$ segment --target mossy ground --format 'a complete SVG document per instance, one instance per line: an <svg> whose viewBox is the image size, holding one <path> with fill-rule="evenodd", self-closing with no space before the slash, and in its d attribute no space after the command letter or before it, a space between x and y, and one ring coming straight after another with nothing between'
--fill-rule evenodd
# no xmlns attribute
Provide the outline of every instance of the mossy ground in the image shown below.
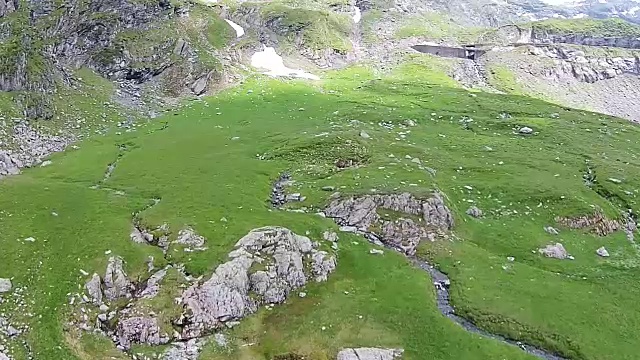
<svg viewBox="0 0 640 360"><path fill-rule="evenodd" d="M129 238L132 214L147 207L154 197L161 202L139 215L148 224L168 223L172 232L189 225L207 238L208 251L192 253L171 249L168 260L185 263L189 273L208 276L225 257L237 240L253 228L277 224L320 241L322 232L336 225L318 215L271 210L268 200L272 182L282 171L291 170L296 183L292 189L308 197L303 206L321 210L329 195L320 188L333 185L344 194L409 191L419 194L441 189L456 218L455 241L423 245L420 254L438 265L452 277L452 300L460 311L487 328L555 350L574 359L636 359L640 321L637 249L620 232L601 239L585 232L563 229L555 238L542 230L558 215L586 214L598 207L614 218L622 211L582 183L586 159L595 167L600 184L638 212L637 196L640 183L637 139L640 129L631 123L602 115L567 109L527 97L468 92L458 88L436 67L412 63L380 79L363 66L324 74L324 81L312 83L254 79L214 97L194 101L135 132L95 137L81 142L80 149L51 156L54 164L0 180L0 277L12 277L16 286L27 286L32 329L26 336L38 359L87 359L119 357L105 338L62 331L69 314L67 293L76 291L87 280L78 270L104 273L109 251L125 258L127 271L134 279L144 275L148 255L163 258L158 248L133 243ZM437 312L431 279L391 250L380 256L370 255L367 241L354 235L340 234L337 272L325 283L308 285L306 298L291 297L286 304L255 314L229 333L232 347L225 351L210 343L201 359L272 359L276 354L297 353L309 359L332 359L343 346L384 346L405 348L405 359L534 359L518 349L468 333ZM542 258L533 250L559 240L576 259L563 261ZM129 144L111 177L98 188L107 166L118 156L122 143ZM334 162L344 156L356 156L364 161L358 166L338 171ZM473 204L485 211L484 219L470 219L463 213ZM531 126L537 134L526 137L513 133L520 126ZM595 250L604 244L612 255L608 260L596 257ZM609 176L622 180L621 185L607 182ZM370 135L369 140L358 136L362 129ZM404 156L421 159L421 166ZM423 168L436 169L435 176ZM22 241L33 236L35 243ZM416 126L404 126L411 119Z"/></svg>
<svg viewBox="0 0 640 360"><path fill-rule="evenodd" d="M604 37L636 37L640 36L640 26L618 18L602 19L595 19L586 18L582 19L551 19L535 22L528 24L534 28L556 34L577 35Z"/></svg>

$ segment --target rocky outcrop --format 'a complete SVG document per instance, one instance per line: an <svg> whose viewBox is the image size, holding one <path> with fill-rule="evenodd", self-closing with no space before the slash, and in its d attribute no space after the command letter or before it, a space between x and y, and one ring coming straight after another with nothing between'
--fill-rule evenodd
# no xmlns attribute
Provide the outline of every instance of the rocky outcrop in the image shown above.
<svg viewBox="0 0 640 360"><path fill-rule="evenodd" d="M111 257L109 260L104 278L104 293L107 300L112 301L122 298L130 298L133 290L133 286L124 270L122 257Z"/></svg>
<svg viewBox="0 0 640 360"><path fill-rule="evenodd" d="M589 46L598 46L623 48L640 49L640 39L633 37L618 36L612 37L599 36L595 35L556 33L535 27L531 29L530 41L534 43L545 44L571 44Z"/></svg>
<svg viewBox="0 0 640 360"><path fill-rule="evenodd" d="M198 337L239 320L256 311L260 304L268 303L273 304L282 303L292 291L303 286L312 279L316 281L324 281L335 268L337 260L326 252L317 250L317 245L308 238L296 234L285 228L277 227L266 227L253 230L237 242L233 251L229 254L230 260L220 265L210 279L201 284L194 285L184 292L181 299L185 309L178 323L182 328L182 338L188 339Z"/></svg>
<svg viewBox="0 0 640 360"><path fill-rule="evenodd" d="M326 216L334 218L339 225L369 234L374 225L380 229L381 242L398 249L409 255L414 254L417 246L422 239L432 241L454 227L453 216L445 204L440 194L434 193L429 199L419 199L408 193L401 194L381 195L369 195L334 200L325 210ZM378 208L390 210L408 215L392 220L383 220L377 212Z"/></svg>
<svg viewBox="0 0 640 360"><path fill-rule="evenodd" d="M606 236L616 231L623 229L621 223L617 220L608 219L603 213L597 211L591 215L587 215L576 217L558 217L554 220L560 224L573 229L586 229L600 236Z"/></svg>
<svg viewBox="0 0 640 360"><path fill-rule="evenodd" d="M402 349L394 349L372 348L347 348L340 351L337 356L335 360L392 360L401 356L404 350Z"/></svg>
<svg viewBox="0 0 640 360"><path fill-rule="evenodd" d="M563 74L568 74L583 82L592 83L602 80L610 79L625 74L640 75L640 59L637 57L589 57L582 51L566 48L559 46L551 46L549 47L531 47L529 50L532 55L553 59L554 67L548 68L546 76L560 76Z"/></svg>
<svg viewBox="0 0 640 360"><path fill-rule="evenodd" d="M119 321L118 323L116 332L118 340L119 347L127 351L134 343L140 344L157 345L161 345L160 330L156 319L151 317L131 317Z"/></svg>
<svg viewBox="0 0 640 360"><path fill-rule="evenodd" d="M55 135L44 134L31 127L28 122L23 121L13 125L13 131L11 135L13 142L11 149L4 150L0 149L0 178L4 176L20 174L20 169L34 166L43 162L46 157L53 153L63 151L73 140L73 136L62 133Z"/></svg>

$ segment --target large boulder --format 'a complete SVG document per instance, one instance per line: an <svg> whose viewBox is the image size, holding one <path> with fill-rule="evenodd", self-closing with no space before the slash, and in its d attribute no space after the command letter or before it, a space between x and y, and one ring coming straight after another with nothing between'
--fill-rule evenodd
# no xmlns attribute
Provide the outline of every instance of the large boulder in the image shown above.
<svg viewBox="0 0 640 360"><path fill-rule="evenodd" d="M98 274L94 273L91 279L85 284L85 288L89 296L95 304L102 304L103 298L103 294L102 290L101 279Z"/></svg>
<svg viewBox="0 0 640 360"><path fill-rule="evenodd" d="M128 350L133 344L161 345L160 330L156 319L151 317L132 317L126 319L120 320L117 325L116 334L119 346L123 349Z"/></svg>
<svg viewBox="0 0 640 360"><path fill-rule="evenodd" d="M564 247L561 243L557 243L555 244L550 244L545 247L538 250L539 253L545 256L550 258L561 259L565 259L569 257L568 253Z"/></svg>

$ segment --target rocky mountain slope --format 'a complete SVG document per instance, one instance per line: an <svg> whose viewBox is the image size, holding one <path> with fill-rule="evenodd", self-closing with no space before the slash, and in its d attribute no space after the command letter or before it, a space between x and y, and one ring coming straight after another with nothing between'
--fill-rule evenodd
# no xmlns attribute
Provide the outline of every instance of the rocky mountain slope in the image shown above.
<svg viewBox="0 0 640 360"><path fill-rule="evenodd" d="M151 359L368 360L467 359L566 360L636 359L640 326L637 230L639 178L637 128L640 59L635 46L640 28L621 19L594 20L633 12L613 2L605 10L590 2L561 7L535 1L308 0L255 2L207 2L139 0L0 0L0 299L0 360L45 359ZM434 51L428 55L413 50L416 43ZM482 43L472 50L462 45Z"/></svg>

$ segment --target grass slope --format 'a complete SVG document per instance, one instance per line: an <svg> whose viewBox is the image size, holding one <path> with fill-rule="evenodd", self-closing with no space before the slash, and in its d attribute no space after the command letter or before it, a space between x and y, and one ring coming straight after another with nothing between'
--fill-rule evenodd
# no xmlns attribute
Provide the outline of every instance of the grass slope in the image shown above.
<svg viewBox="0 0 640 360"><path fill-rule="evenodd" d="M106 340L65 330L67 295L87 280L78 270L104 272L108 250L125 258L127 271L132 278L145 278L147 255L162 259L158 249L132 243L128 237L132 213L148 206L151 198L161 198L159 204L140 214L146 224L168 223L174 233L187 224L208 238L208 251L191 254L172 248L167 256L170 261L186 263L189 273L207 275L221 262L236 241L254 227L277 224L319 240L323 231L336 225L318 215L270 210L267 201L272 181L284 170L291 170L297 182L292 190L308 196L305 207L320 208L328 200L322 186L336 186L343 193L406 191L423 194L437 188L444 192L457 220L456 241L423 245L420 252L451 275L453 299L459 310L487 328L548 347L575 359L636 359L640 321L637 249L620 233L604 238L565 229L556 238L542 231L558 215L586 214L599 207L613 218L621 209L583 184L582 175L588 160L601 188L638 213L639 163L637 158L639 129L627 122L605 116L566 109L525 97L467 92L456 88L436 68L416 63L379 79L362 67L325 74L326 79L316 84L255 79L213 98L192 102L137 131L85 140L80 150L54 155L52 165L0 181L0 277L13 277L16 286L27 286L28 308L21 312L32 328L27 337L38 359L104 359L120 357ZM330 359L343 346L385 346L405 348L405 359L533 359L516 348L468 333L438 313L430 279L397 254L369 255L369 245L357 236L341 234L337 273L326 283L309 285L304 299L293 296L285 305L261 311L230 332L232 349L206 348L202 359L268 359L291 352L313 359ZM576 261L545 260L531 250L561 240ZM337 159L358 157L363 166L338 172L333 165ZM100 189L91 188L102 180L106 166L120 155L116 170ZM488 214L481 220L469 219L463 212L474 203ZM527 124L537 132L528 138L514 134L513 129ZM605 244L613 256L605 261L595 256L595 249ZM623 180L620 185L605 181L609 177ZM435 176L425 170L426 165L437 171ZM420 158L422 166L405 158ZM359 137L364 129L372 138ZM7 302L0 309L11 312ZM35 243L22 241L33 236ZM417 126L405 126L412 119Z"/></svg>

